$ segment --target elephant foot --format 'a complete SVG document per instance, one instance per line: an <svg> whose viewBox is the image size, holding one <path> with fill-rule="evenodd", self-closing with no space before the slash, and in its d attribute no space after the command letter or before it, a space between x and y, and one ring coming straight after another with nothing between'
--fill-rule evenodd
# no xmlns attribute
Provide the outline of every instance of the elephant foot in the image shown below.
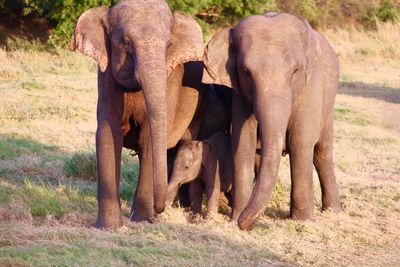
<svg viewBox="0 0 400 267"><path fill-rule="evenodd" d="M194 224L198 224L202 222L203 220L203 219L200 213L190 213L188 217L188 222Z"/></svg>
<svg viewBox="0 0 400 267"><path fill-rule="evenodd" d="M323 205L322 210L322 212L327 211L332 211L334 213L338 214L343 212L343 210L341 206L339 205L341 204L337 204L335 205Z"/></svg>
<svg viewBox="0 0 400 267"><path fill-rule="evenodd" d="M130 219L133 222L148 222L152 223L154 222L155 212L152 210L153 211L133 210L131 214Z"/></svg>
<svg viewBox="0 0 400 267"><path fill-rule="evenodd" d="M240 212L235 212L235 210L232 210L230 218L230 221L232 221L236 223L237 225L238 221L240 215Z"/></svg>
<svg viewBox="0 0 400 267"><path fill-rule="evenodd" d="M237 219L236 221L231 219L228 221L228 225L232 226L233 227L238 227L238 223Z"/></svg>
<svg viewBox="0 0 400 267"><path fill-rule="evenodd" d="M101 229L115 229L121 227L123 224L121 215L117 216L98 216L96 222L92 225L94 228Z"/></svg>
<svg viewBox="0 0 400 267"><path fill-rule="evenodd" d="M296 220L304 221L309 220L313 220L314 218L314 212L312 208L299 208L291 207L290 214L291 219Z"/></svg>
<svg viewBox="0 0 400 267"><path fill-rule="evenodd" d="M206 212L205 216L204 214L204 219L207 220L211 220L215 219L218 213L216 212Z"/></svg>

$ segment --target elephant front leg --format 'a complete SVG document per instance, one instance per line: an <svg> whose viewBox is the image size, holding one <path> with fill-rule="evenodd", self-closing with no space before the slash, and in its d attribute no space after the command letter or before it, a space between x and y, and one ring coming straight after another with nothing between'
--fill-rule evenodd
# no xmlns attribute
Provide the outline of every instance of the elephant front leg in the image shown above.
<svg viewBox="0 0 400 267"><path fill-rule="evenodd" d="M149 134L149 127L145 124L141 131L140 138L140 144L141 150L139 154L140 171L139 172L138 183L132 207L131 214L131 221L151 221L153 216L155 215L154 206L154 199L153 174L152 149L151 138Z"/></svg>
<svg viewBox="0 0 400 267"><path fill-rule="evenodd" d="M257 122L254 116L251 107L241 99L241 95L233 94L232 117L232 149L234 161L234 173L232 190L233 192L233 208L231 217L232 221L236 222L249 201L252 191L252 185L254 174L254 167L257 137Z"/></svg>
<svg viewBox="0 0 400 267"><path fill-rule="evenodd" d="M292 188L291 192L290 217L296 220L306 220L315 218L314 217L313 183L313 145L302 145L298 143L290 150L290 162L291 178Z"/></svg>
<svg viewBox="0 0 400 267"><path fill-rule="evenodd" d="M111 71L108 70L104 73L99 72L99 76L97 116L96 146L97 166L98 188L98 214L96 222L94 226L98 228L114 228L122 225L122 220L119 193L120 172L122 147L123 143L123 138L121 129L122 123L122 118L124 106L124 97L122 91L117 88L115 83L112 78Z"/></svg>
<svg viewBox="0 0 400 267"><path fill-rule="evenodd" d="M96 149L97 159L98 181L98 216L94 227L101 228L114 228L122 225L122 220L120 207L119 190L119 184L122 143L122 132L113 129L106 121L99 124L96 136Z"/></svg>

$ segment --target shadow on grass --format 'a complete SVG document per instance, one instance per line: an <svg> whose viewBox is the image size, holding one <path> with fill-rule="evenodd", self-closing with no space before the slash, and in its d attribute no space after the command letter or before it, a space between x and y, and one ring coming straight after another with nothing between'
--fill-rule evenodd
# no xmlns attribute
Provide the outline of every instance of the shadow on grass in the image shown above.
<svg viewBox="0 0 400 267"><path fill-rule="evenodd" d="M132 265L157 265L161 262L175 262L179 265L186 265L192 262L214 264L215 258L226 253L226 245L234 255L218 260L223 265L234 265L241 261L241 265L287 265L285 261L268 249L255 244L242 237L240 232L235 229L222 232L218 225L213 229L201 227L164 222L154 225L148 225L144 227L133 225L127 228L133 229L134 238L127 236L114 240L121 242L121 246L111 248L93 247L92 237L86 244L78 233L76 239L77 243L84 244L77 247L75 244L67 247L72 247L70 254L74 255L73 259L74 263L79 262L86 266L88 259L87 255L91 253L96 258L105 258ZM27 219L31 216L35 218L35 222L45 221L51 217L58 219L62 224L89 227L96 213L97 207L95 183L81 179L74 179L58 180L44 177L40 174L7 173L0 175L0 194L5 195L0 201L0 208L11 210L15 213L14 200L18 202L21 207L21 214L25 214ZM69 154L62 151L56 146L46 145L36 141L14 136L0 136L0 162L10 162L20 160L21 155L35 155L42 159L50 156L59 159L71 158L75 154ZM50 242L46 245L39 244L32 241L29 246L16 249L11 246L2 249L1 253L8 258L24 263L28 261L40 265L43 255L47 255L48 260L55 265L60 262L69 261L71 255L65 253L65 247L58 249ZM121 182L121 197L125 200L132 199L132 195L136 187L138 165L124 163ZM3 222L11 223L17 219L9 216ZM75 251L88 251L76 257ZM71 217L71 214L78 214L76 218ZM41 254L36 253L39 246ZM237 238L229 236L239 234ZM38 168L45 168L40 163ZM96 231L89 231L91 236ZM160 235L166 237L160 239ZM71 237L67 240L75 240ZM86 158L79 158L79 161Z"/></svg>
<svg viewBox="0 0 400 267"><path fill-rule="evenodd" d="M127 225L123 232L117 231L98 231L90 229L82 229L78 231L60 227L56 228L46 227L46 234L42 232L36 232L37 237L31 237L30 242L23 246L14 246L15 242L10 230L3 238L10 244L4 247L0 247L0 255L10 260L10 265L14 266L17 262L22 265L28 262L33 265L43 265L43 257L46 261L46 265L56 266L61 265L95 265L102 261L102 265L153 266L270 266L290 266L296 263L284 259L269 248L248 239L249 235L257 235L253 233L247 233L228 227L222 229L218 226L214 227L168 223L146 224L139 223ZM57 240L56 246L50 238ZM30 228L21 230L28 233Z"/></svg>
<svg viewBox="0 0 400 267"><path fill-rule="evenodd" d="M272 208L268 207L264 213L267 217L268 217L276 219L280 219L284 220L286 219L290 219L290 214L289 210L285 210L281 208Z"/></svg>
<svg viewBox="0 0 400 267"><path fill-rule="evenodd" d="M339 88L338 93L351 96L358 96L366 98L373 98L391 103L400 104L400 88L395 88L374 84L368 84L361 82L341 82Z"/></svg>
<svg viewBox="0 0 400 267"><path fill-rule="evenodd" d="M5 190L12 192L21 197L30 208L30 213L35 217L45 217L50 214L60 219L68 210L83 210L87 206L84 200L89 198L92 203L96 196L96 156L94 151L65 152L55 145L49 145L23 137L10 135L0 135L0 194L2 193L2 183ZM123 153L122 157L120 195L122 200L131 202L136 188L139 169L138 163L127 154ZM8 203L9 199L8 195L3 200L0 196L0 208ZM62 199L68 199L67 203Z"/></svg>

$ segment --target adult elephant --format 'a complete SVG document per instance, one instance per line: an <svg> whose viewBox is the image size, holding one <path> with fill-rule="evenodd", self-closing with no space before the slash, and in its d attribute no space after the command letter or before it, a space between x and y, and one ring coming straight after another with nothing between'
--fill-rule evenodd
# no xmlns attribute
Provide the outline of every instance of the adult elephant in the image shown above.
<svg viewBox="0 0 400 267"><path fill-rule="evenodd" d="M251 16L242 20L235 28L218 32L208 44L204 59L207 71L203 77L203 82L223 84L234 89L232 117L232 127L234 162L234 204L232 218L243 229L251 229L255 221L265 210L272 193L283 151L289 153L292 185L290 214L292 218L301 220L312 219L314 210L312 177L313 162L318 173L322 189L322 208L341 212L339 196L332 161L333 125L333 108L338 82L338 67L337 56L327 41L308 24L289 14L281 13L267 13L263 15ZM256 147L257 123L260 131L261 151L260 169L253 194L252 185L254 158Z"/></svg>
<svg viewBox="0 0 400 267"><path fill-rule="evenodd" d="M201 29L193 19L181 13L172 14L166 2L161 0L121 0L112 9L104 6L91 9L82 14L77 23L70 49L76 49L96 60L99 64L98 77L98 98L96 144L98 179L98 214L95 226L101 228L119 227L122 223L119 193L121 154L122 146L134 149L139 153L140 169L138 185L135 195L131 219L135 221L149 220L155 213L161 213L165 207L167 187L167 148L173 147L181 139L195 134L199 127L191 123L197 117L203 88L201 78L203 66L201 61L203 52L203 41Z"/></svg>

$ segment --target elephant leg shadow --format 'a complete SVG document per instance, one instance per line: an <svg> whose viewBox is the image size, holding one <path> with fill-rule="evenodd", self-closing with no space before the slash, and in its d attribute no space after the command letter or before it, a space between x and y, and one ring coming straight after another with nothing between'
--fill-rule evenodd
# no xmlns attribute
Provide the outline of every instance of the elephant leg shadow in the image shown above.
<svg viewBox="0 0 400 267"><path fill-rule="evenodd" d="M267 216L271 218L278 219L287 220L285 219L290 219L290 213L289 211L285 209L279 208L273 207L275 208L267 208L265 212L263 213Z"/></svg>

